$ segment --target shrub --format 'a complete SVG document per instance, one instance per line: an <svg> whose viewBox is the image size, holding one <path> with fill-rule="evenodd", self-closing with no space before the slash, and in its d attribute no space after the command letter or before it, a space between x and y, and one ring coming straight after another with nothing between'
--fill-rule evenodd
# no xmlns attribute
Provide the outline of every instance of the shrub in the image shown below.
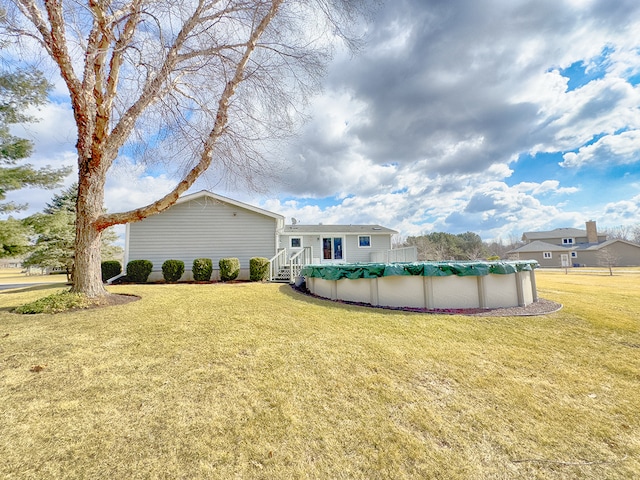
<svg viewBox="0 0 640 480"><path fill-rule="evenodd" d="M170 259L165 261L162 266L162 270L163 276L166 282L177 282L181 278L183 274L185 269L185 265L183 261L179 260Z"/></svg>
<svg viewBox="0 0 640 480"><path fill-rule="evenodd" d="M102 281L105 282L110 279L118 275L122 272L122 267L119 261L115 260L111 260L107 261L101 262Z"/></svg>
<svg viewBox="0 0 640 480"><path fill-rule="evenodd" d="M195 281L209 281L211 277L213 269L213 264L211 259L207 258L199 258L194 260L192 270L193 277Z"/></svg>
<svg viewBox="0 0 640 480"><path fill-rule="evenodd" d="M240 263L238 258L223 258L219 260L220 277L221 281L230 281L235 279L238 277L240 269Z"/></svg>
<svg viewBox="0 0 640 480"><path fill-rule="evenodd" d="M64 292L60 292L39 299L35 301L21 306L15 309L15 312L21 314L32 314L45 313L49 314L63 312L70 309L87 308L91 305L86 296L78 293Z"/></svg>
<svg viewBox="0 0 640 480"><path fill-rule="evenodd" d="M250 268L250 281L264 281L268 279L269 271L269 259L262 257L252 257L249 262Z"/></svg>
<svg viewBox="0 0 640 480"><path fill-rule="evenodd" d="M127 263L126 273L128 280L137 283L145 283L152 271L153 265L151 261L147 260L133 260Z"/></svg>

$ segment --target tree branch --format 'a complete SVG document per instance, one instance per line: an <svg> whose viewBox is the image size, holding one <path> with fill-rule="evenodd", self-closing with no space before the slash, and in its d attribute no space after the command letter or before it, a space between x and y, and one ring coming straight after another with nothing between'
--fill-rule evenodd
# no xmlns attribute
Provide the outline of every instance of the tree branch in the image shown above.
<svg viewBox="0 0 640 480"><path fill-rule="evenodd" d="M212 161L214 147L217 140L223 133L228 121L228 111L231 100L238 86L242 82L245 70L251 55L255 50L259 40L272 20L278 12L283 0L272 0L271 6L253 30L248 40L242 57L237 63L233 77L226 84L223 92L218 103L218 108L215 122L205 142L199 162L189 171L172 191L157 201L144 207L122 213L106 214L101 215L95 222L96 228L101 230L113 225L137 221L167 209L175 203L181 194L190 188L198 177L209 168Z"/></svg>

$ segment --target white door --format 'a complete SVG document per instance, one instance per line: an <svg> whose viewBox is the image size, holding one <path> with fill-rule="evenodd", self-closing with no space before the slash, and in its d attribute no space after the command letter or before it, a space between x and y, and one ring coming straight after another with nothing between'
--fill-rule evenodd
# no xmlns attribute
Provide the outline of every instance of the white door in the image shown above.
<svg viewBox="0 0 640 480"><path fill-rule="evenodd" d="M561 263L562 267L566 267L565 268L570 266L569 255L567 254L561 254Z"/></svg>

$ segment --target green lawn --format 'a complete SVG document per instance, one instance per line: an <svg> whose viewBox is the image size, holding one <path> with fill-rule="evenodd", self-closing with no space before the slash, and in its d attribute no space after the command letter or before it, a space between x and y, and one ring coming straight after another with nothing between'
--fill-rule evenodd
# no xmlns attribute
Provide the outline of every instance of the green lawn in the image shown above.
<svg viewBox="0 0 640 480"><path fill-rule="evenodd" d="M126 305L52 315L19 316L9 310L62 288L60 283L0 293L0 478L93 478L108 479L165 478L365 479L462 478L619 479L640 478L640 272L613 275L575 271L537 271L539 296L564 304L561 311L540 317L473 317L417 314L342 305L300 295L286 286L273 284L109 286L112 292L136 294L143 299Z"/></svg>

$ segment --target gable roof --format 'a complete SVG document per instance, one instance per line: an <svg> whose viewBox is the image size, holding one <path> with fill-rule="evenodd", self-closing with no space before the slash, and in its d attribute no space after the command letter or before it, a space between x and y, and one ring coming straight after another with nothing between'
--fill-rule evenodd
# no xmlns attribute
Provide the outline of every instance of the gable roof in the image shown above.
<svg viewBox="0 0 640 480"><path fill-rule="evenodd" d="M309 235L320 234L363 234L367 235L380 234L397 234L397 231L377 225L326 225L322 224L316 225L303 225L298 224L294 225L286 225L284 231L285 234L294 234L296 233Z"/></svg>
<svg viewBox="0 0 640 480"><path fill-rule="evenodd" d="M595 251L600 250L609 246L615 243L623 243L640 249L640 245L626 240L620 239L613 239L597 244L588 244L583 246L577 245L577 249L588 251Z"/></svg>
<svg viewBox="0 0 640 480"><path fill-rule="evenodd" d="M201 198L208 198L212 200L229 204L241 208L260 214L271 217L284 223L284 216L279 214L262 209L258 207L225 197L206 190L201 190L201 191L182 196L177 200L175 204L179 204Z"/></svg>
<svg viewBox="0 0 640 480"><path fill-rule="evenodd" d="M586 230L579 229L573 228L558 228L549 231L531 232L527 232L523 233L523 239L526 238L530 240L536 240L554 238L565 238L586 237L587 235Z"/></svg>
<svg viewBox="0 0 640 480"><path fill-rule="evenodd" d="M561 246L538 240L536 240L517 248L512 250L507 253L533 253L553 251L569 251L573 250L573 248Z"/></svg>

